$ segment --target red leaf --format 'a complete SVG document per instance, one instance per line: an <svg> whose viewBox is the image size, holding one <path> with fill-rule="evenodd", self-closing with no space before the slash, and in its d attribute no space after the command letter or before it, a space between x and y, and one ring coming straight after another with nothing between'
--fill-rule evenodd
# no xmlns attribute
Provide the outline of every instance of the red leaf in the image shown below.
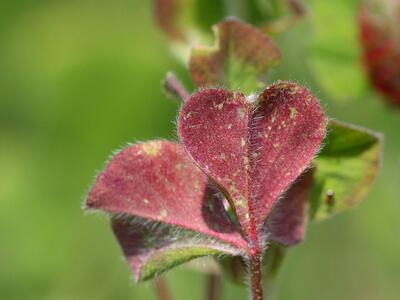
<svg viewBox="0 0 400 300"><path fill-rule="evenodd" d="M325 117L317 100L304 88L288 82L278 82L262 92L258 99L258 103L250 102L243 94L230 92L220 89L208 89L197 92L182 106L178 121L178 130L183 145L193 159L210 178L217 183L230 202L244 231L252 242L257 241L265 220L278 198L306 168L317 152L325 135Z"/></svg>
<svg viewBox="0 0 400 300"><path fill-rule="evenodd" d="M360 6L359 17L360 37L363 48L363 60L372 84L380 93L384 95L389 102L400 107L400 34L398 29L400 25L400 1L378 0L362 0Z"/></svg>
<svg viewBox="0 0 400 300"><path fill-rule="evenodd" d="M206 236L197 233L184 230L178 230L173 226L168 226L158 223L150 222L135 218L114 218L112 221L112 228L120 244L127 261L132 270L135 281L144 281L179 264L201 256L224 253L225 254L237 255L241 252L217 240L213 240ZM173 260L170 256L174 256Z"/></svg>
<svg viewBox="0 0 400 300"><path fill-rule="evenodd" d="M220 202L212 201L207 183L207 178L188 158L180 145L166 141L154 141L130 146L113 157L104 170L98 177L89 194L87 201L87 207L104 210L113 213L134 216L150 221L154 221L197 232L230 244L239 249L244 249L245 242L236 228L228 217Z"/></svg>
<svg viewBox="0 0 400 300"><path fill-rule="evenodd" d="M313 182L313 171L307 171L306 173L301 175L299 179L295 182L285 194L283 198L275 205L267 221L266 233L268 234L268 240L271 240L285 246L291 246L297 244L303 240L305 236L308 219L309 197L310 192Z"/></svg>

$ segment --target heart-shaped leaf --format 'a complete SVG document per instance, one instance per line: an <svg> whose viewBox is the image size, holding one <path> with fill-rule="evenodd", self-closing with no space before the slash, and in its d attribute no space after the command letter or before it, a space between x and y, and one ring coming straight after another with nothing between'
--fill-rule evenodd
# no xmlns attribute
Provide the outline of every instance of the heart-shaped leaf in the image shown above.
<svg viewBox="0 0 400 300"><path fill-rule="evenodd" d="M306 168L318 150L325 135L325 117L317 100L305 89L295 84L286 82L279 82L265 89L259 96L257 103L249 101L243 94L230 92L220 89L208 89L197 92L184 104L180 112L178 122L178 132L185 149L202 170L218 185L230 202L245 233L250 240L257 239L267 217L278 198Z"/></svg>
<svg viewBox="0 0 400 300"><path fill-rule="evenodd" d="M246 93L251 93L265 86L266 73L270 68L275 66L280 62L281 56L279 50L270 39L265 34L254 27L240 21L233 19L229 19L218 24L213 27L216 40L213 47L197 46L193 47L189 64L190 73L196 86L212 86L221 85L229 89L234 90L239 89Z"/></svg>
<svg viewBox="0 0 400 300"><path fill-rule="evenodd" d="M91 209L100 209L115 215L113 227L137 280L145 279L176 264L198 256L224 252L238 254L246 248L246 243L235 226L231 221L222 205L213 195L213 190L209 187L207 177L193 164L179 144L166 141L154 141L130 146L123 150L113 157L104 170L98 177L89 194L86 205Z"/></svg>
<svg viewBox="0 0 400 300"><path fill-rule="evenodd" d="M336 213L345 210L354 206L360 202L367 192L378 173L381 159L381 149L382 139L380 135L365 129L351 125L336 121L329 121L328 136L324 142L325 146L315 160L316 171L311 200L311 218L318 220L323 219Z"/></svg>

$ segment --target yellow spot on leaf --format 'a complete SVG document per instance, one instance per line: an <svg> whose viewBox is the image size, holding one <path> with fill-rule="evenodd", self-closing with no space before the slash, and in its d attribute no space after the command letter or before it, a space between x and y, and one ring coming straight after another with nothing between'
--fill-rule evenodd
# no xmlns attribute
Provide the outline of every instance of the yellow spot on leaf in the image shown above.
<svg viewBox="0 0 400 300"><path fill-rule="evenodd" d="M243 119L245 116L245 112L243 108L238 108L237 111L237 116L241 119Z"/></svg>
<svg viewBox="0 0 400 300"><path fill-rule="evenodd" d="M243 148L246 144L246 142L244 138L241 138L241 145Z"/></svg>
<svg viewBox="0 0 400 300"><path fill-rule="evenodd" d="M219 109L217 110L222 110L224 104L223 103L219 103L221 104L215 105L215 108Z"/></svg>
<svg viewBox="0 0 400 300"><path fill-rule="evenodd" d="M191 118L192 114L192 112L188 112L186 115L185 117L184 115L184 120Z"/></svg>
<svg viewBox="0 0 400 300"><path fill-rule="evenodd" d="M141 145L141 148L144 152L146 154L149 156L156 156L159 152L161 148L161 143L157 142L149 142Z"/></svg>
<svg viewBox="0 0 400 300"><path fill-rule="evenodd" d="M290 107L290 113L291 111L290 118L292 119L296 116L297 112L297 109L294 107Z"/></svg>
<svg viewBox="0 0 400 300"><path fill-rule="evenodd" d="M164 218L168 216L168 211L165 209L161 209L159 214L160 216L160 217Z"/></svg>

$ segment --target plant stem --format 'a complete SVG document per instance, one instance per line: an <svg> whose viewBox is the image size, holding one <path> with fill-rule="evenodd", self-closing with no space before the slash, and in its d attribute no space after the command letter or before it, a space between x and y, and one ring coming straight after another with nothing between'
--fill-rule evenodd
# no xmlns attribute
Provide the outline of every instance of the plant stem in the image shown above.
<svg viewBox="0 0 400 300"><path fill-rule="evenodd" d="M206 300L216 300L220 299L221 293L221 279L220 275L214 274L210 274L207 276L207 280L206 287L207 291Z"/></svg>
<svg viewBox="0 0 400 300"><path fill-rule="evenodd" d="M302 2L298 0L289 0L289 5L291 9L295 16L300 17L304 16L306 13L306 9Z"/></svg>
<svg viewBox="0 0 400 300"><path fill-rule="evenodd" d="M189 98L189 94L185 88L179 81L176 77L172 72L168 72L166 78L164 82L164 87L166 91L177 97L181 99L182 102L186 102Z"/></svg>
<svg viewBox="0 0 400 300"><path fill-rule="evenodd" d="M249 258L249 269L250 279L251 299L254 300L263 300L262 279L261 269L262 265L261 260L261 252L259 251L254 252Z"/></svg>
<svg viewBox="0 0 400 300"><path fill-rule="evenodd" d="M161 300L171 300L173 299L167 284L164 278L162 277L156 277L153 281L153 287L158 299Z"/></svg>

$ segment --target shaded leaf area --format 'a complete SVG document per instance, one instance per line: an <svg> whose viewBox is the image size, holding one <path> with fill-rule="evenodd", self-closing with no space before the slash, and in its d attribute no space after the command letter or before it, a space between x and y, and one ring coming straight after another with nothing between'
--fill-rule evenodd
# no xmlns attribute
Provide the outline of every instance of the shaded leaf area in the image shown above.
<svg viewBox="0 0 400 300"><path fill-rule="evenodd" d="M309 48L309 52L308 61L317 81L326 92L335 100L347 101L362 98L367 85L362 67L360 48L358 43L357 18L357 1L340 0L334 1L328 1L310 0L310 6L312 11L313 33L313 39Z"/></svg>
<svg viewBox="0 0 400 300"><path fill-rule="evenodd" d="M389 102L400 107L400 7L400 1L392 1L362 0L359 13L359 27L362 46L364 63L369 75L370 80L373 85L380 93L384 95Z"/></svg>
<svg viewBox="0 0 400 300"><path fill-rule="evenodd" d="M154 10L155 20L170 40L177 55L185 61L187 60L191 45L212 41L211 27L227 17L236 17L260 28L263 32L270 33L278 33L289 27L305 14L305 8L301 0L270 0L266 1L250 0L237 0L233 1L217 0L154 0Z"/></svg>
<svg viewBox="0 0 400 300"><path fill-rule="evenodd" d="M311 200L310 215L311 219L320 220L339 212L352 207L359 203L366 194L379 171L382 141L381 136L368 130L340 122L336 121L330 121L328 128L328 135L324 142L325 145L315 161L316 170L315 175L315 179L312 191Z"/></svg>
<svg viewBox="0 0 400 300"><path fill-rule="evenodd" d="M218 185L230 203L241 226L248 238L257 240L263 229L264 223L277 199L307 167L317 151L325 135L325 119L318 101L304 88L292 83L278 82L261 93L257 103L251 102L241 93L235 93L220 89L208 89L197 92L183 105L178 120L178 132L185 149L202 170Z"/></svg>
<svg viewBox="0 0 400 300"><path fill-rule="evenodd" d="M310 193L313 181L314 169L305 171L289 189L275 206L267 220L264 233L266 236L267 244L263 259L263 273L264 283L271 286L284 259L288 247L293 246L301 242L305 237L308 221L308 212ZM218 260L224 273L236 284L244 284L247 277L247 268L245 263L241 257L225 257Z"/></svg>
<svg viewBox="0 0 400 300"><path fill-rule="evenodd" d="M301 242L304 238L306 233L308 220L310 191L313 183L313 170L308 170L298 178L294 184L289 189L282 198L275 206L272 211L270 216L267 220L266 228L266 232L268 239L284 246L292 246Z"/></svg>
<svg viewBox="0 0 400 300"><path fill-rule="evenodd" d="M271 285L276 277L283 262L286 256L287 249L275 243L270 243L267 248L264 254L263 259L263 280L265 285ZM221 272L230 280L234 283L240 285L245 285L248 275L248 269L246 263L242 257L238 256L224 256L226 257L216 258L217 261L221 267Z"/></svg>
<svg viewBox="0 0 400 300"><path fill-rule="evenodd" d="M214 195L214 191L208 183L208 179L189 159L180 145L172 142L164 141L153 141L129 146L114 156L107 165L105 169L97 178L87 198L87 208L102 210L113 214L127 216L128 221L132 217L137 217L143 219L146 227L136 230L134 224L138 225L135 218L133 222L120 222L114 221L114 230L131 265L137 279L146 278L173 265L198 256L212 254L222 250L228 253L244 251L246 243L236 227L229 218L222 204ZM157 272L156 263L162 261L161 256L165 260L165 264L160 264L160 268ZM182 239L182 232L187 236L194 236L189 239ZM137 264L143 261L145 256L146 265L141 266ZM153 227L161 228L161 231L152 232ZM167 227L155 225L159 223Z"/></svg>
<svg viewBox="0 0 400 300"><path fill-rule="evenodd" d="M228 19L214 26L215 43L212 47L200 46L194 46L192 50L189 65L189 69L193 80L196 86L223 86L232 90L240 90L245 93L249 94L265 86L266 76L268 70L276 65L280 62L281 56L279 50L270 39L265 34L254 27L240 21L233 19Z"/></svg>
<svg viewBox="0 0 400 300"><path fill-rule="evenodd" d="M219 241L193 231L179 229L173 226L166 225L158 222L150 222L145 219L128 216L119 216L113 218L112 223L113 230L119 242L126 259L132 271L135 281L142 281L153 278L155 276L176 266L196 258L211 255L222 255L227 254L234 255L238 255L239 251Z"/></svg>

